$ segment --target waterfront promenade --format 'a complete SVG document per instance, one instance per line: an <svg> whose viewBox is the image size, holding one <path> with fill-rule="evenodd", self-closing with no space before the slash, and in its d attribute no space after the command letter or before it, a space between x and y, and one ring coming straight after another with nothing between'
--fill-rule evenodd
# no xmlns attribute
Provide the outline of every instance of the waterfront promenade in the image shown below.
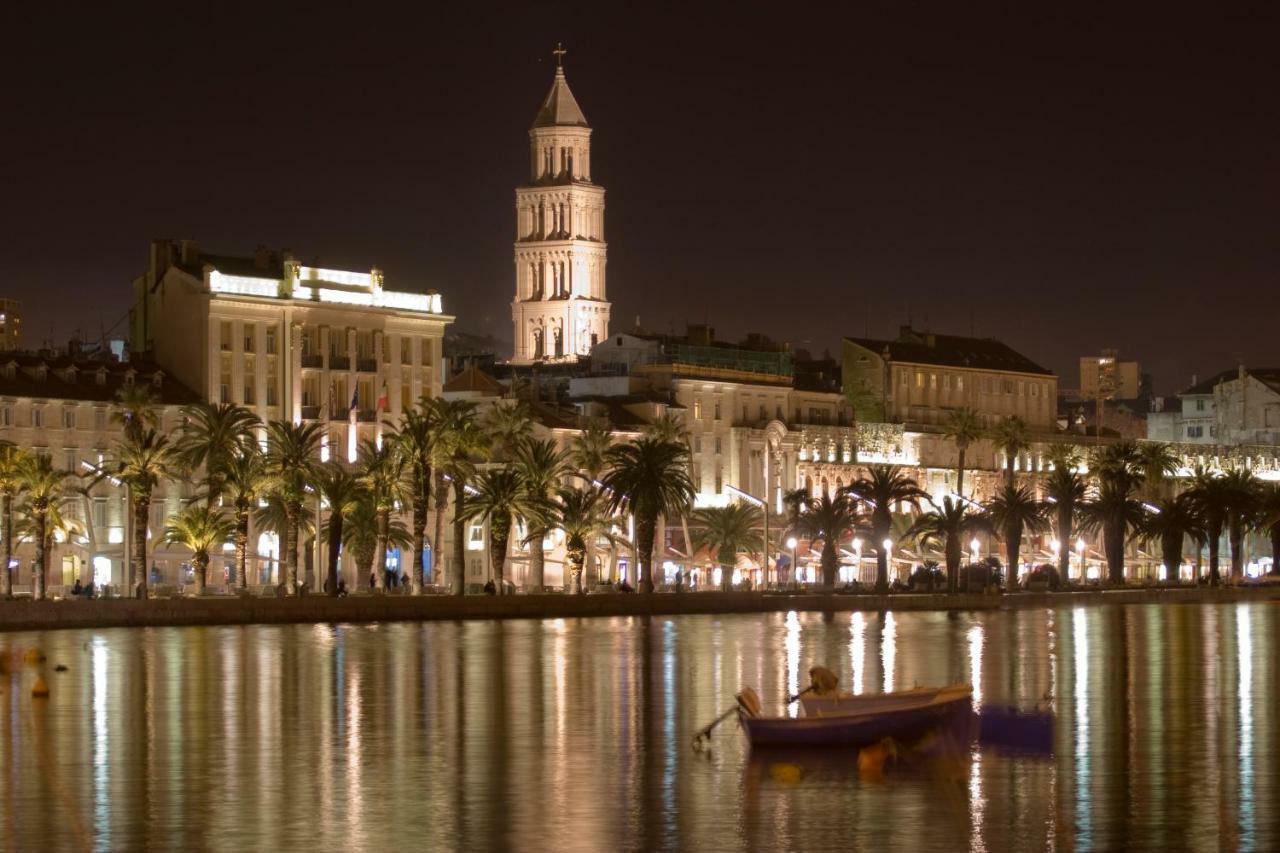
<svg viewBox="0 0 1280 853"><path fill-rule="evenodd" d="M360 595L338 598L315 595L289 599L218 596L141 600L123 599L0 602L0 631L73 628L211 625L562 618L737 613L955 610L960 611L1061 607L1107 604L1187 604L1247 601L1280 601L1280 584L1263 586L1160 588L1136 588L1063 592L1021 592L999 595L977 594L960 595L903 593L887 595L773 591L571 595L447 596Z"/></svg>

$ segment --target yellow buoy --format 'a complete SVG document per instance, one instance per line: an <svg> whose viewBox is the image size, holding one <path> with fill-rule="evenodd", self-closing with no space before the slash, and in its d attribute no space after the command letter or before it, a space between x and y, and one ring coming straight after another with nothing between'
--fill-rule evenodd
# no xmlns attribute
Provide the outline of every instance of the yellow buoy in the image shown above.
<svg viewBox="0 0 1280 853"><path fill-rule="evenodd" d="M32 688L32 698L49 698L49 689L42 677L37 677Z"/></svg>
<svg viewBox="0 0 1280 853"><path fill-rule="evenodd" d="M44 654L38 648L30 648L32 649L27 649L24 655L24 661L29 664L36 664L44 662L45 658Z"/></svg>

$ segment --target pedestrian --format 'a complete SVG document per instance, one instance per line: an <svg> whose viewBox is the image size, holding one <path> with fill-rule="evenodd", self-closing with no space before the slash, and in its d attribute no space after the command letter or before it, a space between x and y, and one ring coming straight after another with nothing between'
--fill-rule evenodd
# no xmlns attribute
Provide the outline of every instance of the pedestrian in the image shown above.
<svg viewBox="0 0 1280 853"><path fill-rule="evenodd" d="M80 579L77 577L72 588L71 593L72 596L80 596L83 592L83 586Z"/></svg>

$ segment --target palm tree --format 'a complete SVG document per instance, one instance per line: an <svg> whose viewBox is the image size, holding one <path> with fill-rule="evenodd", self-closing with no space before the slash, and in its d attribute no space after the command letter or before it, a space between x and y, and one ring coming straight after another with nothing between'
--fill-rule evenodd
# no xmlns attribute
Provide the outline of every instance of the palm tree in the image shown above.
<svg viewBox="0 0 1280 853"><path fill-rule="evenodd" d="M375 557L375 571L373 577L375 588L379 590L384 588L389 529L393 513L409 498L411 489L429 481L429 471L422 480L416 475L407 475L408 459L396 444L385 442L380 446L374 441L363 439L358 448L358 464L360 471L360 483L373 500L376 514L378 542ZM421 593L420 562L418 576L412 579L412 589ZM425 526L425 499L421 520ZM415 515L415 526L419 519Z"/></svg>
<svg viewBox="0 0 1280 853"><path fill-rule="evenodd" d="M1185 537L1190 536L1195 543L1202 543L1205 538L1205 531L1190 499L1184 494L1177 497L1164 500L1150 507L1138 530L1141 540L1146 543L1158 543L1163 563L1166 569L1166 583L1178 584Z"/></svg>
<svg viewBox="0 0 1280 853"><path fill-rule="evenodd" d="M15 501L23 484L23 472L30 456L25 451L10 443L2 443L0 447L0 500L3 500L3 507L0 511L0 535L3 539L3 574L0 589L0 597L7 599L12 597L12 576L11 565L13 556L14 516Z"/></svg>
<svg viewBox="0 0 1280 853"><path fill-rule="evenodd" d="M155 489L162 480L176 474L177 460L169 440L152 429L134 430L126 426L123 438L117 443L114 475L126 486L133 519L132 573L136 596L146 599L148 579L146 550L151 501Z"/></svg>
<svg viewBox="0 0 1280 853"><path fill-rule="evenodd" d="M903 474L898 466L878 464L871 466L868 476L860 478L848 487L851 494L871 505L871 526L873 542L877 555L877 592L884 593L888 592L888 552L883 544L893 527L893 507L904 505L914 510L919 508L919 501L928 497L927 493L920 489L914 480Z"/></svg>
<svg viewBox="0 0 1280 853"><path fill-rule="evenodd" d="M566 559L571 581L570 589L573 594L583 593L582 576L589 546L604 538L612 545L617 541L612 531L613 518L609 510L607 497L602 490L594 486L578 489L562 486L557 493L557 498L551 510L554 522L565 534Z"/></svg>
<svg viewBox="0 0 1280 853"><path fill-rule="evenodd" d="M1021 418L1017 416L1009 416L997 424L991 431L991 438L999 449L1004 453L1006 468L1006 485L1012 486L1014 481L1014 467L1017 455L1030 446L1030 430L1028 424Z"/></svg>
<svg viewBox="0 0 1280 853"><path fill-rule="evenodd" d="M235 522L220 511L212 508L207 504L192 503L166 524L163 537L166 544L185 546L193 552L194 573L197 595L204 594L207 583L207 572L210 559L210 550L224 544L234 534Z"/></svg>
<svg viewBox="0 0 1280 853"><path fill-rule="evenodd" d="M817 499L806 499L803 503L803 509L793 523L794 530L811 541L819 539L823 541L821 560L824 587L829 590L834 588L839 565L838 550L842 541L860 529L865 519L859 510L857 501L849 492L841 491L832 495L824 491Z"/></svg>
<svg viewBox="0 0 1280 853"><path fill-rule="evenodd" d="M986 431L977 413L970 408L964 407L950 411L943 425L944 437L953 441L957 450L957 484L956 493L963 498L963 492L966 454L971 443L985 436Z"/></svg>
<svg viewBox="0 0 1280 853"><path fill-rule="evenodd" d="M123 427L126 437L139 435L149 429L156 429L159 425L159 419L155 409L157 398L150 385L131 382L120 387L116 393L115 404L111 414L112 422Z"/></svg>
<svg viewBox="0 0 1280 853"><path fill-rule="evenodd" d="M490 443L489 434L477 424L476 406L472 401L443 401L439 402L436 453L436 468L452 483L454 511L453 522L453 562L452 593L458 596L465 595L466 521L461 512L469 479L474 476L475 468L474 459L486 451Z"/></svg>
<svg viewBox="0 0 1280 853"><path fill-rule="evenodd" d="M198 403L186 406L181 410L184 420L181 432L173 446L178 464L187 472L203 468L208 499L212 502L222 497L228 468L232 459L251 445L256 445L255 429L261 425L259 420L249 409L233 404Z"/></svg>
<svg viewBox="0 0 1280 853"><path fill-rule="evenodd" d="M986 514L993 528L998 531L1005 545L1007 569L1006 587L1013 589L1017 581L1021 544L1024 531L1034 533L1043 529L1045 522L1043 505L1035 497L1030 489L1006 484L986 505Z"/></svg>
<svg viewBox="0 0 1280 853"><path fill-rule="evenodd" d="M273 489L269 481L263 490L259 505L253 515L257 530L263 532L275 533L281 546L289 536L290 521L286 502L281 493ZM298 543L306 543L315 533L312 514L304 511L297 519L297 531L293 539ZM285 576L283 569L286 562L286 555L282 546L277 568L277 586L283 585Z"/></svg>
<svg viewBox="0 0 1280 853"><path fill-rule="evenodd" d="M1147 498L1151 500L1157 500L1165 496L1169 477L1175 474L1181 466L1181 460L1168 443L1154 441L1146 441L1138 444L1134 456L1133 463L1136 470L1141 474Z"/></svg>
<svg viewBox="0 0 1280 853"><path fill-rule="evenodd" d="M533 505L543 505L548 501L571 470L565 453L558 449L553 440L525 439L514 451L514 467L520 478L528 501ZM536 514L529 519L528 540L530 551L529 567L530 571L529 584L532 592L541 592L544 585L544 568L545 564L544 541L551 518L545 514Z"/></svg>
<svg viewBox="0 0 1280 853"><path fill-rule="evenodd" d="M533 425L531 412L527 403L518 400L495 403L484 416L484 426L492 440L490 451L493 459L509 461L521 443L531 436Z"/></svg>
<svg viewBox="0 0 1280 853"><path fill-rule="evenodd" d="M222 470L222 490L231 502L235 527L232 536L237 587L242 591L247 588L248 543L250 516L266 483L265 457L256 441L252 441L238 448L236 452L229 456Z"/></svg>
<svg viewBox="0 0 1280 853"><path fill-rule="evenodd" d="M1053 469L1045 478L1044 485L1045 502L1044 511L1047 517L1053 518L1055 525L1055 534L1059 544L1057 558L1059 577L1065 581L1069 576L1069 565L1072 540L1074 536L1074 523L1086 498L1087 488L1083 478L1069 467L1055 463Z"/></svg>
<svg viewBox="0 0 1280 853"><path fill-rule="evenodd" d="M441 410L437 402L424 397L417 405L406 410L402 416L400 424L389 439L404 462L404 472L408 477L407 494L412 516L413 554L412 562L411 591L414 595L421 594L424 574L423 556L426 521L433 483L433 468L437 455L437 441ZM434 561L438 562L440 524L438 520L435 539L432 543ZM443 494L442 483L438 483L436 496L438 508Z"/></svg>
<svg viewBox="0 0 1280 853"><path fill-rule="evenodd" d="M361 491L357 499L342 516L331 514L322 527L322 533L327 536L329 543L333 542L333 527L336 523L341 529L340 541L344 552L351 554L358 575L368 576L373 573L375 557L378 545L377 516L374 502L366 491ZM404 550L412 546L413 537L407 527L396 518L392 518L387 531L387 543ZM331 545L330 554L337 553Z"/></svg>
<svg viewBox="0 0 1280 853"><path fill-rule="evenodd" d="M1221 577L1219 566L1220 540L1230 514L1234 496L1231 489L1221 476L1199 468L1195 473L1190 486L1183 494L1204 531L1209 552L1210 583L1215 586L1220 583Z"/></svg>
<svg viewBox="0 0 1280 853"><path fill-rule="evenodd" d="M1124 560L1125 544L1130 530L1137 528L1144 520L1146 511L1142 503L1133 496L1133 479L1122 472L1108 476L1104 475L1094 495L1081 506L1079 515L1083 528L1101 533L1110 584L1124 584Z"/></svg>
<svg viewBox="0 0 1280 853"><path fill-rule="evenodd" d="M643 435L658 441L679 442L687 442L687 432L683 420L672 412L668 410L657 418L645 425L642 431Z"/></svg>
<svg viewBox="0 0 1280 853"><path fill-rule="evenodd" d="M35 544L35 559L33 567L33 599L41 600L45 599L47 567L53 531L61 526L61 509L68 497L68 482L74 475L70 472L53 468L51 458L46 454L39 453L25 458L21 471L21 491L24 497L24 513L30 525L31 534Z"/></svg>
<svg viewBox="0 0 1280 853"><path fill-rule="evenodd" d="M1231 551L1231 574L1233 578L1242 577L1244 572L1244 536L1256 519L1258 500L1258 483L1249 471L1241 469L1234 469L1221 476L1229 496L1227 523L1228 539Z"/></svg>
<svg viewBox="0 0 1280 853"><path fill-rule="evenodd" d="M463 520L488 522L489 531L489 548L498 594L504 594L504 568L514 517L518 515L526 519L538 518L547 512L547 507L530 499L523 487L519 473L510 467L482 471L475 479L474 494L464 497L461 514Z"/></svg>
<svg viewBox="0 0 1280 853"><path fill-rule="evenodd" d="M721 589L727 592L732 588L732 576L735 570L737 553L742 550L754 555L763 547L763 540L756 528L761 522L762 516L758 507L743 503L736 503L721 507L711 507L694 510L692 520L694 526L693 543L696 547L706 547L715 551L717 561L721 569Z"/></svg>
<svg viewBox="0 0 1280 853"><path fill-rule="evenodd" d="M1270 571L1271 576L1280 575L1280 482L1268 482L1259 486L1257 500L1259 527L1267 531L1269 536L1272 553L1272 565Z"/></svg>
<svg viewBox="0 0 1280 853"><path fill-rule="evenodd" d="M607 467L607 453L612 444L612 434L608 427L598 422L587 427L574 438L570 450L570 459L574 467L589 481L597 481Z"/></svg>
<svg viewBox="0 0 1280 853"><path fill-rule="evenodd" d="M267 445L266 460L267 488L278 500L285 517L282 544L286 574L284 594L289 596L298 595L298 540L308 488L314 479L322 431L319 422L296 424L275 419L267 425Z"/></svg>
<svg viewBox="0 0 1280 853"><path fill-rule="evenodd" d="M689 474L689 450L687 444L643 437L635 441L613 447L608 452L610 470L604 475L603 484L609 493L611 509L616 512L625 508L635 517L638 585L642 592L653 592L652 565L655 536L658 518L668 514L684 513L694 498L694 487Z"/></svg>
<svg viewBox="0 0 1280 853"><path fill-rule="evenodd" d="M1052 443L1045 448L1044 457L1052 470L1063 469L1076 472L1083 462L1083 455L1079 446L1065 443Z"/></svg>
<svg viewBox="0 0 1280 853"><path fill-rule="evenodd" d="M1090 467L1101 482L1110 482L1127 491L1137 490L1143 481L1144 474L1137 443L1129 440L1126 440L1095 449L1091 454Z"/></svg>
<svg viewBox="0 0 1280 853"><path fill-rule="evenodd" d="M362 499L372 496L372 490L366 490L364 482L340 463L331 461L317 468L314 484L323 501L327 502L329 511L328 523L323 527L327 537L326 570L324 588L328 595L336 597L338 593L338 566L344 530L344 519ZM380 530L378 536L385 549L385 541ZM381 517L378 513L376 523L381 525Z"/></svg>
<svg viewBox="0 0 1280 853"><path fill-rule="evenodd" d="M984 514L974 509L964 501L943 497L941 505L935 504L935 509L917 517L904 538L915 538L923 549L941 543L945 558L949 594L955 594L958 590L960 569L965 540L978 533L987 533L991 531L991 524Z"/></svg>

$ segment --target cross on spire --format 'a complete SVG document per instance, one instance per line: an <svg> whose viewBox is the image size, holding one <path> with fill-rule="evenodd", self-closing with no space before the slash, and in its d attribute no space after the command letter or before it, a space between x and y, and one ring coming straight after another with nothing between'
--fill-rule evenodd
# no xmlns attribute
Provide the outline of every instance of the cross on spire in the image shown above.
<svg viewBox="0 0 1280 853"><path fill-rule="evenodd" d="M556 48L552 52L556 59L558 69L562 68L563 56L568 52L562 46L562 45L559 41Z"/></svg>

